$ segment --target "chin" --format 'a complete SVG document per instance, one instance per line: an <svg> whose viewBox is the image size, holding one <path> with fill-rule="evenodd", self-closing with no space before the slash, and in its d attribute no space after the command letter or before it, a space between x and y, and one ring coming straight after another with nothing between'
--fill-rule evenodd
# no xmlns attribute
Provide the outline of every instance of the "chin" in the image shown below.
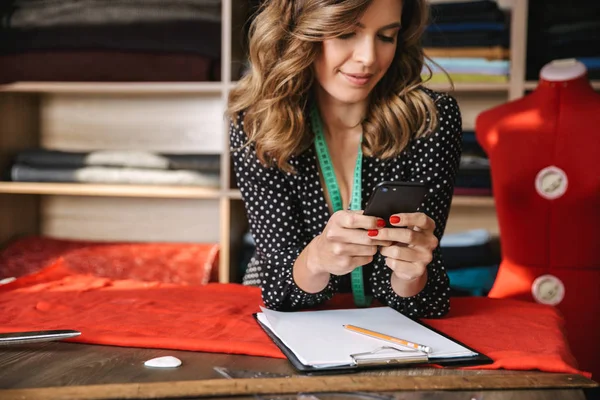
<svg viewBox="0 0 600 400"><path fill-rule="evenodd" d="M349 93L345 91L341 91L334 96L337 100L343 103L352 104L362 102L366 100L369 96L370 90L365 90L360 93Z"/></svg>

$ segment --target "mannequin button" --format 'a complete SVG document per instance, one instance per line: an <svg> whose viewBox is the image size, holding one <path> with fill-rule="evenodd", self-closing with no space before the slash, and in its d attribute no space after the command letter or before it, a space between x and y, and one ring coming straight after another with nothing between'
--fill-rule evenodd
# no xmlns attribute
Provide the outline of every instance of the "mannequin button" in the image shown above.
<svg viewBox="0 0 600 400"><path fill-rule="evenodd" d="M548 166L537 173L535 180L535 186L536 190L541 197L548 199L555 199L560 197L565 194L568 184L568 179L566 173L561 169L555 166Z"/></svg>
<svg viewBox="0 0 600 400"><path fill-rule="evenodd" d="M560 279L550 274L546 274L535 279L532 285L532 294L534 298L538 303L550 305L557 305L563 300L565 293L565 289L564 285Z"/></svg>

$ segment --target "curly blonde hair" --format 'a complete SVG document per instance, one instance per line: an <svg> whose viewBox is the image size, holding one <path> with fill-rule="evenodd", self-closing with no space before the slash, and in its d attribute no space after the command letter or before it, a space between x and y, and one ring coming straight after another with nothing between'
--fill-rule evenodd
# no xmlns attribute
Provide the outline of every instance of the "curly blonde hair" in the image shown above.
<svg viewBox="0 0 600 400"><path fill-rule="evenodd" d="M284 171L294 171L288 161L291 156L299 154L313 143L314 134L308 129L306 107L311 99L315 78L312 65L319 53L323 40L338 37L353 29L370 4L372 0L267 0L259 9L250 27L249 40L249 52L250 70L230 93L227 114L236 124L240 112L244 111L243 122L249 145L253 143L259 160L265 165L276 165ZM398 155L413 137L420 137L435 129L437 122L435 105L431 97L420 88L423 82L421 75L424 63L424 53L419 42L429 20L429 10L426 0L403 0L402 18L394 61L370 94L367 114L363 123L363 149L366 155L388 158Z"/></svg>

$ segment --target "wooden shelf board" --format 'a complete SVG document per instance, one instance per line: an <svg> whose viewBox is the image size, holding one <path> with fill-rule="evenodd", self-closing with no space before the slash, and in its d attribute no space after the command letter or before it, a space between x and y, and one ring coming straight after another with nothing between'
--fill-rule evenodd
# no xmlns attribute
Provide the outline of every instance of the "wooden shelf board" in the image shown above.
<svg viewBox="0 0 600 400"><path fill-rule="evenodd" d="M454 92L508 92L510 86L509 83L456 83L454 86ZM437 91L448 92L452 92L450 85L445 83L443 84L436 83L434 84L425 84L425 86L433 90Z"/></svg>
<svg viewBox="0 0 600 400"><path fill-rule="evenodd" d="M524 85L525 89L527 90L531 90L535 89L538 85L538 81L526 81ZM592 87L597 90L600 90L600 80L593 80L590 82Z"/></svg>
<svg viewBox="0 0 600 400"><path fill-rule="evenodd" d="M225 86L220 82L18 82L13 84L0 85L0 92L48 93L108 93L131 94L175 94L180 93L219 94Z"/></svg>
<svg viewBox="0 0 600 400"><path fill-rule="evenodd" d="M473 206L478 207L494 207L495 205L494 198L491 196L458 196L454 195L452 201L452 206L469 207Z"/></svg>
<svg viewBox="0 0 600 400"><path fill-rule="evenodd" d="M495 204L493 196L462 196L454 196L452 202L453 205L460 206L475 206L494 207ZM242 199L239 189L231 189L224 194L229 198L234 199Z"/></svg>
<svg viewBox="0 0 600 400"><path fill-rule="evenodd" d="M230 190L225 192L225 194L228 198L237 200L241 200L243 198L239 189L230 189Z"/></svg>
<svg viewBox="0 0 600 400"><path fill-rule="evenodd" d="M220 199L221 193L219 189L188 186L164 186L142 185L81 184L77 183L41 183L19 182L0 182L0 194L28 194L51 195L92 196L123 197L144 197L167 198L186 198L209 199Z"/></svg>

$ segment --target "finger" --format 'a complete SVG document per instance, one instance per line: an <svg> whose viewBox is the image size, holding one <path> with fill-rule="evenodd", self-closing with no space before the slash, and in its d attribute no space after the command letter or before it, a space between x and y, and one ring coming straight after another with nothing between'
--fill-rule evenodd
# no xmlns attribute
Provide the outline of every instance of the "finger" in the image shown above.
<svg viewBox="0 0 600 400"><path fill-rule="evenodd" d="M431 231L418 231L408 228L383 228L385 229L380 229L377 235L377 239L380 240L403 243L411 247L422 247L430 250L437 247L438 241Z"/></svg>
<svg viewBox="0 0 600 400"><path fill-rule="evenodd" d="M388 240L381 240L379 237L380 229L370 229L366 230L362 229L352 229L335 226L327 230L325 234L327 239L333 242L361 245L380 246L388 246L392 244L392 242Z"/></svg>
<svg viewBox="0 0 600 400"><path fill-rule="evenodd" d="M425 250L394 245L379 250L381 255L385 257L409 262L413 262L422 263L426 265L432 262L433 257L431 252Z"/></svg>
<svg viewBox="0 0 600 400"><path fill-rule="evenodd" d="M411 227L417 227L421 230L428 231L435 231L435 221L425 214L420 212L416 213L407 213L395 214L390 217L390 222L393 226L404 227L408 226Z"/></svg>
<svg viewBox="0 0 600 400"><path fill-rule="evenodd" d="M336 256L342 257L371 256L375 255L377 251L377 246L373 245L365 245L346 243L336 243L331 247L331 252Z"/></svg>
<svg viewBox="0 0 600 400"><path fill-rule="evenodd" d="M355 257L342 257L336 265L332 265L328 270L328 272L334 275L344 275L354 270L355 268L369 264L373 260L373 256L357 256Z"/></svg>
<svg viewBox="0 0 600 400"><path fill-rule="evenodd" d="M415 280L419 278L424 274L426 270L426 266L420 263L414 263L395 259L391 258L386 258L386 265L399 277L406 280Z"/></svg>
<svg viewBox="0 0 600 400"><path fill-rule="evenodd" d="M341 210L334 214L337 222L341 227L349 229L375 229L380 228L385 226L385 222L383 219L371 216L363 215L363 211L359 211Z"/></svg>
<svg viewBox="0 0 600 400"><path fill-rule="evenodd" d="M353 263L355 266L355 268L358 267L366 265L372 262L373 260L373 256L369 256L365 257L353 257Z"/></svg>

